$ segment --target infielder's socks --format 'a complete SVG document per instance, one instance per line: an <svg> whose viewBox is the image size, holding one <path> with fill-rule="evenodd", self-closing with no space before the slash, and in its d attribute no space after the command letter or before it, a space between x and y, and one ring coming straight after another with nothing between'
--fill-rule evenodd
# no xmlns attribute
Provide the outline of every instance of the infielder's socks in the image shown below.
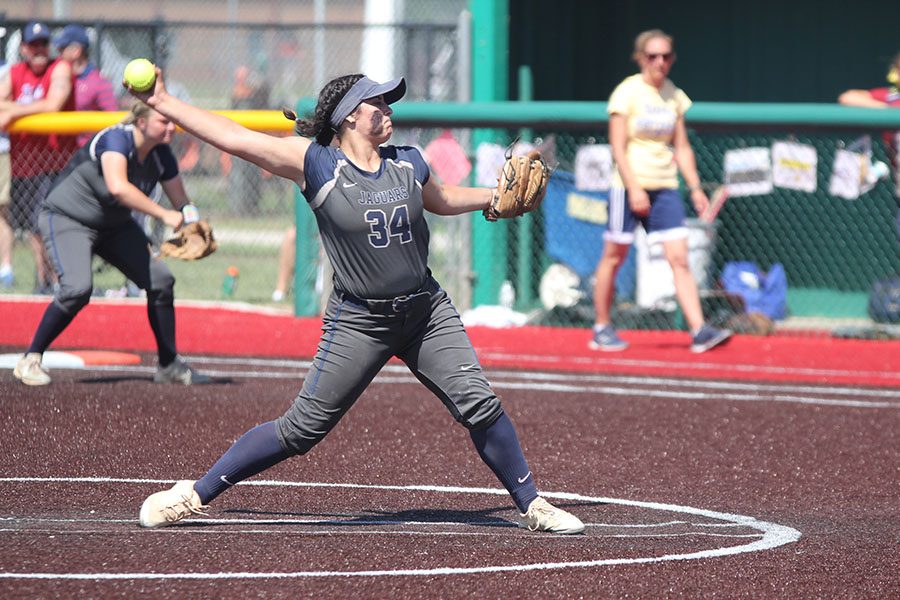
<svg viewBox="0 0 900 600"><path fill-rule="evenodd" d="M76 313L69 314L63 311L54 300L47 307L27 352L30 353L43 353L50 345L66 328L74 318Z"/></svg>
<svg viewBox="0 0 900 600"><path fill-rule="evenodd" d="M290 456L282 447L278 438L275 421L270 421L248 431L231 446L213 466L206 475L195 483L194 488L204 506L227 489L237 483L265 470Z"/></svg>
<svg viewBox="0 0 900 600"><path fill-rule="evenodd" d="M155 290L147 290L147 296L148 318L157 344L159 365L169 365L177 358L175 331L175 314L172 296L170 292Z"/></svg>
<svg viewBox="0 0 900 600"><path fill-rule="evenodd" d="M491 425L483 429L470 431L470 435L482 459L492 470L510 494L521 513L525 513L531 502L538 497L535 481L523 453L512 422L505 412Z"/></svg>

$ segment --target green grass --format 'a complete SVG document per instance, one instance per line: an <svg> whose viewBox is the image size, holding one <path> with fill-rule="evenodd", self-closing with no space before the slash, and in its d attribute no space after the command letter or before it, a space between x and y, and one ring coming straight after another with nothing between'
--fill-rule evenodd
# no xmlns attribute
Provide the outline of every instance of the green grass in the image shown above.
<svg viewBox="0 0 900 600"><path fill-rule="evenodd" d="M239 245L220 245L217 252L200 261L188 262L164 259L176 278L175 294L177 299L214 300L229 300L260 304L271 304L271 294L275 284L278 263L277 248L258 248ZM13 266L16 280L12 290L3 290L4 293L31 294L35 286L34 262L29 248L24 243L16 243L13 254ZM94 291L119 290L125 285L126 279L119 271L94 257ZM222 286L228 267L233 265L239 269L238 284L234 295L228 298L223 295ZM281 307L289 307L290 303L281 303Z"/></svg>
<svg viewBox="0 0 900 600"><path fill-rule="evenodd" d="M185 175L185 185L189 195L199 208L202 217L207 218L216 226L227 222L231 228L233 222L240 221L250 229L258 228L263 229L279 224L285 224L294 220L294 194L297 187L279 178L260 179L258 187L253 187L251 193L255 201L256 214L244 217L236 215L239 209L231 204L237 201L229 195L229 187L234 184L223 176Z"/></svg>
<svg viewBox="0 0 900 600"><path fill-rule="evenodd" d="M198 262L166 261L176 278L176 299L218 300L231 300L259 304L270 304L277 273L279 247L271 234L264 239L262 234L282 233L294 222L294 195L297 187L278 178L259 179L255 190L256 212L250 216L237 214L229 190L234 181L219 175L185 174L185 184L189 195L198 206L202 217L209 220L215 229L237 231L248 235L237 241L220 243L216 253ZM13 267L16 280L12 289L1 289L1 293L30 294L35 288L35 271L33 257L27 244L17 239L13 253ZM126 285L126 279L120 272L94 257L94 290L100 296L107 290L118 291ZM238 285L233 296L226 298L223 293L222 286L228 267L233 265L239 269ZM261 233L258 243L254 243L254 232ZM291 307L290 302L284 302L276 306Z"/></svg>
<svg viewBox="0 0 900 600"><path fill-rule="evenodd" d="M168 260L166 261L176 278L175 298L206 300L227 300L240 301L257 304L271 302L271 294L275 286L278 264L277 249L272 255L250 254L221 248L217 252L200 261L188 262ZM237 266L239 273L237 285L233 296L226 297L222 291L227 269L231 266Z"/></svg>

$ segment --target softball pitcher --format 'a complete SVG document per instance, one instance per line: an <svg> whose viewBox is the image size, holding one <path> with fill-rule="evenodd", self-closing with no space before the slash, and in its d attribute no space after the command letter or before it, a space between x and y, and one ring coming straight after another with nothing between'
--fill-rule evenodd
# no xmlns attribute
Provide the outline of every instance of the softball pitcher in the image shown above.
<svg viewBox="0 0 900 600"><path fill-rule="evenodd" d="M469 432L478 453L509 492L521 516L520 526L558 533L581 533L585 527L579 519L541 498L512 424L488 383L454 305L427 268L429 233L423 211L450 216L489 207L493 190L439 185L417 149L385 145L392 135L391 104L404 96L406 85L403 78L380 84L358 73L337 78L323 86L312 119L299 121L289 110L284 114L297 121L298 137L281 138L249 130L228 119L182 102L168 94L159 69L153 91L133 94L198 138L298 184L315 216L328 258L334 269L334 287L325 312L322 338L299 395L282 417L249 430L198 481L180 481L170 489L149 496L140 509L140 524L145 527L168 526L186 517L204 513L208 503L231 486L294 455L307 453L332 430L390 358L397 355Z"/></svg>

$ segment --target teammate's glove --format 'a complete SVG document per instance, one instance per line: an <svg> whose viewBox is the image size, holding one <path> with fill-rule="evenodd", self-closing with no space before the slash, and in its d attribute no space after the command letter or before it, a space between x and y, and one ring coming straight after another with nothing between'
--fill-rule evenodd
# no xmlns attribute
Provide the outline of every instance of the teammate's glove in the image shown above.
<svg viewBox="0 0 900 600"><path fill-rule="evenodd" d="M186 225L171 238L162 243L160 247L160 254L165 257L169 257L184 260L196 260L201 259L215 252L217 248L217 244L214 238L211 226L204 220L199 220Z"/></svg>
<svg viewBox="0 0 900 600"><path fill-rule="evenodd" d="M495 221L501 218L510 218L517 217L538 208L545 195L550 174L550 170L538 151L533 150L526 156L508 156L502 168L497 188L494 192L490 206L482 212L487 221Z"/></svg>

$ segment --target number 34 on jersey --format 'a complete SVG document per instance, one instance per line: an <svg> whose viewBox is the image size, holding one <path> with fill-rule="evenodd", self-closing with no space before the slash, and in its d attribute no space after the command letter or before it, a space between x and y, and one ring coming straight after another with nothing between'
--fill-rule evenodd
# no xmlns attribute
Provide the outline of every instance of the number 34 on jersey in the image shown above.
<svg viewBox="0 0 900 600"><path fill-rule="evenodd" d="M390 245L391 241L396 238L402 244L409 243L412 239L409 213L407 204L402 204L393 207L389 217L385 209L370 209L365 212L365 219L371 228L368 238L371 245L376 248L384 248Z"/></svg>

